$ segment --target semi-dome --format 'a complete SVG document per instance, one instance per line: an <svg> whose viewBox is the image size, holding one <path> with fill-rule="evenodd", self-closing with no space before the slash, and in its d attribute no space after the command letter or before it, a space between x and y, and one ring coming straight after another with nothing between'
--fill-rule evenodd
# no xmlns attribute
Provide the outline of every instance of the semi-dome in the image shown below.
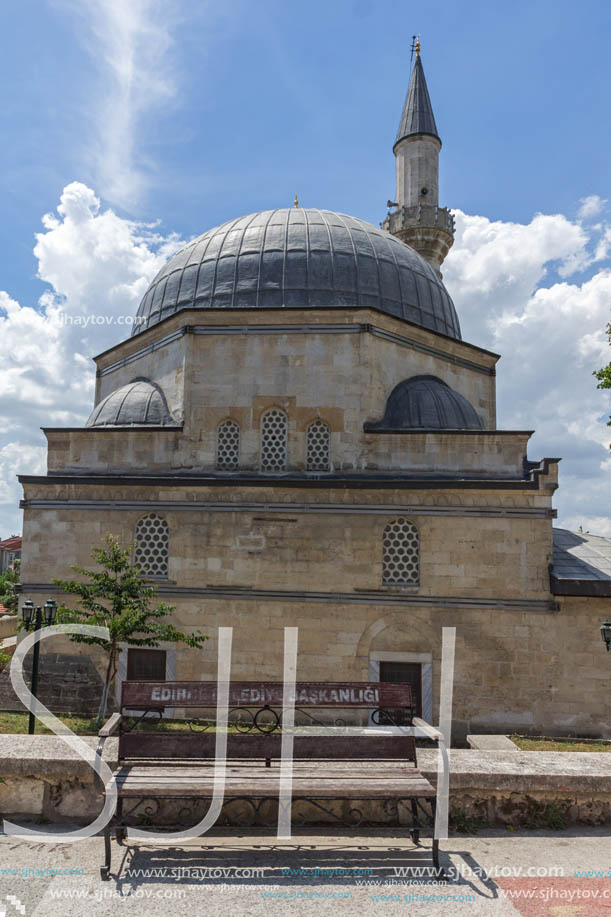
<svg viewBox="0 0 611 917"><path fill-rule="evenodd" d="M483 430L482 420L468 400L436 376L421 375L403 381L394 388L388 398L384 415L380 422L364 424L365 431L413 429L431 429Z"/></svg>
<svg viewBox="0 0 611 917"><path fill-rule="evenodd" d="M163 391L154 383L147 379L139 378L113 391L96 406L86 423L86 427L127 426L178 426L169 411Z"/></svg>
<svg viewBox="0 0 611 917"><path fill-rule="evenodd" d="M414 250L385 231L354 217L325 210L298 208L262 211L229 221L207 232L184 247L165 264L150 286L140 305L133 334L143 331L182 309L263 309L343 307L370 307L460 340L460 327L453 303L435 270Z"/></svg>

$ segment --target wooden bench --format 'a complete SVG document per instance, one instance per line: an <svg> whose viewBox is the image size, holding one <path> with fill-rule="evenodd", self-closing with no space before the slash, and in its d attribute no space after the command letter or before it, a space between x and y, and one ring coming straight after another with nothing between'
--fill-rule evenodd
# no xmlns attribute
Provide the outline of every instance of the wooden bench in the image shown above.
<svg viewBox="0 0 611 917"><path fill-rule="evenodd" d="M408 802L412 820L408 830L416 846L420 844L420 831L435 826L435 789L418 769L413 729L400 734L386 727L415 725L420 733L439 741L440 733L412 715L411 686L404 684L376 683L296 683L294 725L326 726L328 733L293 736L292 804L307 802L328 817L340 818L327 807L330 800L378 801L398 816L398 805ZM104 831L105 861L101 869L102 879L110 879L112 829L119 844L127 837L125 801L175 799L212 799L216 732L205 732L206 723L214 725L214 719L193 721L193 731L139 731L137 726L145 717L160 716L169 708L216 708L216 682L123 682L120 713L114 714L100 731L99 755L108 736L119 732L118 768L114 775L119 795L115 815ZM256 818L265 802L279 799L283 689L282 683L232 682L229 689L229 720L240 731L228 733L224 804L249 801ZM347 711L357 711L368 728L354 729L355 734L345 735ZM433 837L432 854L435 869L440 876L438 841ZM362 813L352 805L351 810L353 828L363 821ZM328 734L329 725L337 734Z"/></svg>

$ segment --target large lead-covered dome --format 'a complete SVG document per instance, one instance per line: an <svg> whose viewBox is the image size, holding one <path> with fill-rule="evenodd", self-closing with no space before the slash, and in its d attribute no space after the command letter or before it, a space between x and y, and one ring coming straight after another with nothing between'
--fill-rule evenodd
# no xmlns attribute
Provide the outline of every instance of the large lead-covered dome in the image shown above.
<svg viewBox="0 0 611 917"><path fill-rule="evenodd" d="M461 339L460 327L454 306L443 284L431 266L411 248L388 233L360 219L326 210L292 208L259 212L227 222L205 233L183 248L166 263L152 283L140 305L133 333L140 332L182 309L263 309L343 307L371 307L457 339Z"/></svg>

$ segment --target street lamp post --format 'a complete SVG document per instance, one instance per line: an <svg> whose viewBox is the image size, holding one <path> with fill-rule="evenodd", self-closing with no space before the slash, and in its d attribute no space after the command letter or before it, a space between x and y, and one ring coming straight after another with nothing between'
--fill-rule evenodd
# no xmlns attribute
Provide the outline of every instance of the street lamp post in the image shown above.
<svg viewBox="0 0 611 917"><path fill-rule="evenodd" d="M41 629L43 625L43 608L39 606L34 606L33 602L29 600L23 603L21 611L26 632L31 629L35 631ZM36 698L38 687L38 675L40 648L40 639L34 643L32 664L31 693ZM48 599L44 606L44 624L51 625L55 622L57 611L57 605L54 599ZM28 731L30 735L35 733L36 716L30 710Z"/></svg>

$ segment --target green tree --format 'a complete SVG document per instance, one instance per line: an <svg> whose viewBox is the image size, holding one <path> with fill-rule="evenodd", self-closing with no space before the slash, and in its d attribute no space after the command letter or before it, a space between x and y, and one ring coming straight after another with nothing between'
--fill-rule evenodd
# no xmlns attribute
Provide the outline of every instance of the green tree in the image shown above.
<svg viewBox="0 0 611 917"><path fill-rule="evenodd" d="M611 360L606 366L593 372L593 374L598 380L597 388L602 389L611 389ZM611 322L607 326L606 331L609 341L610 346L611 344ZM607 424L611 427L611 416Z"/></svg>
<svg viewBox="0 0 611 917"><path fill-rule="evenodd" d="M17 560L13 569L9 569L0 575L0 604L13 614L16 614L18 609L18 597L16 591L16 586L19 582L19 563Z"/></svg>
<svg viewBox="0 0 611 917"><path fill-rule="evenodd" d="M108 627L110 634L110 641L78 634L70 636L74 642L100 646L108 656L104 686L97 718L98 724L106 715L110 691L116 675L118 658L122 650L120 644L136 647L158 647L161 642L183 643L190 647L201 648L208 637L199 631L189 634L179 631L167 619L175 607L162 603L152 609L151 604L156 592L155 587L147 584L138 566L130 562L131 547L122 549L116 536L109 534L104 538L104 546L92 549L92 555L102 569L89 570L73 566L75 572L87 578L87 581L75 581L53 580L64 592L79 596L78 608L72 609L62 605L58 610L58 623L73 622Z"/></svg>

